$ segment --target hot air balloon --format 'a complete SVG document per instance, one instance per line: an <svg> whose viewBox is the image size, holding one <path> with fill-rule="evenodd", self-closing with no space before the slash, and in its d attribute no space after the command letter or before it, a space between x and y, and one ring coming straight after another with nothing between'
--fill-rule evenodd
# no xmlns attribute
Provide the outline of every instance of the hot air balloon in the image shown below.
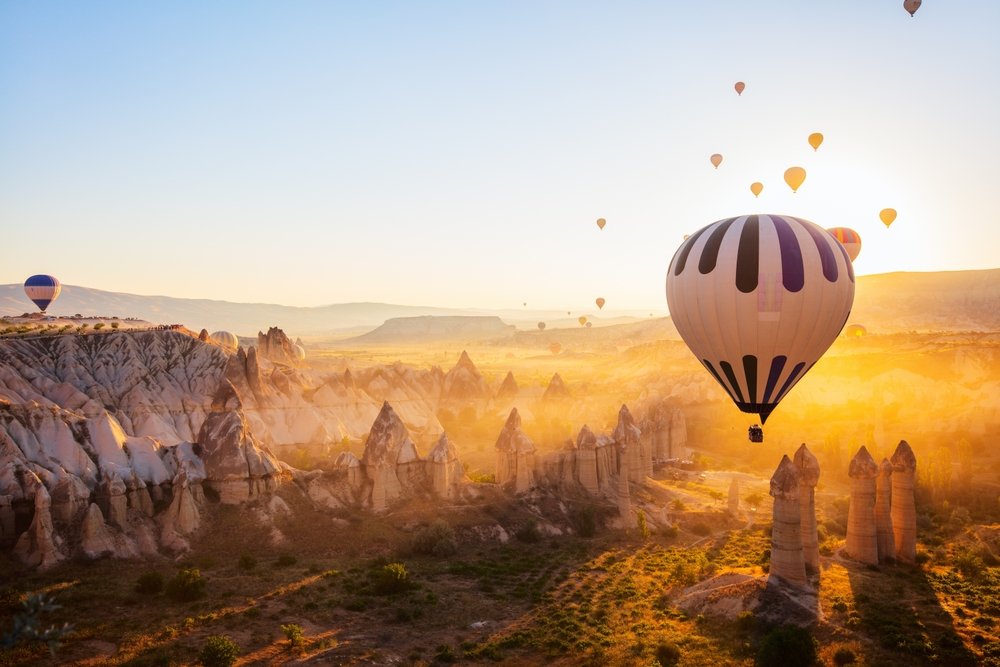
<svg viewBox="0 0 1000 667"><path fill-rule="evenodd" d="M894 221L897 217L897 213L895 209L887 208L880 211L879 216L884 225L888 228Z"/></svg>
<svg viewBox="0 0 1000 667"><path fill-rule="evenodd" d="M862 245L860 235L855 231L849 228L843 227L837 227L826 230L831 234L843 245L852 262L858 257Z"/></svg>
<svg viewBox="0 0 1000 667"><path fill-rule="evenodd" d="M295 344L293 348L295 357L297 361L303 361L306 356L306 352L305 348L301 345Z"/></svg>
<svg viewBox="0 0 1000 667"><path fill-rule="evenodd" d="M239 343L238 339L233 333L226 331L218 331L210 334L210 340L224 349L228 352L235 352L239 347Z"/></svg>
<svg viewBox="0 0 1000 667"><path fill-rule="evenodd" d="M525 307L526 307L527 303L525 302L524 301L522 305Z"/></svg>
<svg viewBox="0 0 1000 667"><path fill-rule="evenodd" d="M44 313L49 305L56 300L61 292L61 283L56 277L44 274L31 275L25 282L23 288L28 298Z"/></svg>
<svg viewBox="0 0 1000 667"><path fill-rule="evenodd" d="M824 138L822 133L817 132L809 135L808 138L808 142L814 149L814 151L818 150L818 149L823 142Z"/></svg>
<svg viewBox="0 0 1000 667"><path fill-rule="evenodd" d="M603 218L599 218L596 222L597 225L602 231L606 224L606 220Z"/></svg>
<svg viewBox="0 0 1000 667"><path fill-rule="evenodd" d="M859 324L850 324L845 328L844 332L844 336L849 337L862 337L867 335L867 329L863 326Z"/></svg>
<svg viewBox="0 0 1000 667"><path fill-rule="evenodd" d="M715 168L717 169L723 160L723 156L717 153L710 156L710 161Z"/></svg>
<svg viewBox="0 0 1000 667"><path fill-rule="evenodd" d="M602 297L598 297L595 302L599 309L602 309L606 302L604 298Z"/></svg>
<svg viewBox="0 0 1000 667"><path fill-rule="evenodd" d="M738 95L741 96L741 95L744 90L746 86L745 82L739 81L735 83L734 87Z"/></svg>
<svg viewBox="0 0 1000 667"><path fill-rule="evenodd" d="M593 325L593 323L589 321L585 323L585 327L587 328L591 328Z"/></svg>
<svg viewBox="0 0 1000 667"><path fill-rule="evenodd" d="M556 342L552 342L549 346L550 351L554 355L558 355L562 348L560 343Z"/></svg>
<svg viewBox="0 0 1000 667"><path fill-rule="evenodd" d="M670 263L665 286L670 315L683 340L741 411L759 414L762 424L788 392L803 377L835 340L851 311L855 288L853 268L845 249L824 229L804 219L774 215L751 215L720 220L699 230L680 246Z"/></svg>
<svg viewBox="0 0 1000 667"><path fill-rule="evenodd" d="M578 323L579 321L580 325L585 325L585 324L587 321L587 317L583 316L581 316L578 319Z"/></svg>
<svg viewBox="0 0 1000 667"><path fill-rule="evenodd" d="M903 5L904 9L913 17L921 5L923 0L904 0Z"/></svg>
<svg viewBox="0 0 1000 667"><path fill-rule="evenodd" d="M571 311L567 311L567 315L571 315Z"/></svg>
<svg viewBox="0 0 1000 667"><path fill-rule="evenodd" d="M802 167L794 166L787 169L784 174L784 179L794 193L798 191L797 190L803 183L806 177L806 172Z"/></svg>
<svg viewBox="0 0 1000 667"><path fill-rule="evenodd" d="M763 189L763 184L759 182L753 182L750 187L751 192L754 194L755 198L759 196Z"/></svg>
<svg viewBox="0 0 1000 667"><path fill-rule="evenodd" d="M544 331L546 327L546 323L541 321L537 323L537 326L540 331Z"/></svg>

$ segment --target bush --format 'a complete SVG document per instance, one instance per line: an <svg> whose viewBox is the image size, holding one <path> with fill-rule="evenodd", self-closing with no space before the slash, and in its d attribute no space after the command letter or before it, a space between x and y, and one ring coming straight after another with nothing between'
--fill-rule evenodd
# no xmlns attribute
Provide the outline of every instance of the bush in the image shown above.
<svg viewBox="0 0 1000 667"><path fill-rule="evenodd" d="M769 632L763 639L758 650L755 663L759 667L811 667L815 664L817 657L816 642L808 630L792 626L783 626Z"/></svg>
<svg viewBox="0 0 1000 667"><path fill-rule="evenodd" d="M289 650L295 650L301 648L304 644L304 635L303 628L297 624L284 624L280 626L282 631L289 642Z"/></svg>
<svg viewBox="0 0 1000 667"><path fill-rule="evenodd" d="M656 649L655 655L657 663L662 667L672 667L678 663L681 657L681 652L677 645L671 642L661 642Z"/></svg>
<svg viewBox="0 0 1000 667"><path fill-rule="evenodd" d="M850 648L844 647L839 647L833 655L833 663L839 667L846 665L853 664L856 660L856 655Z"/></svg>
<svg viewBox="0 0 1000 667"><path fill-rule="evenodd" d="M518 540L527 543L536 543L542 540L542 535L538 528L536 521L531 520L516 531L515 535Z"/></svg>
<svg viewBox="0 0 1000 667"><path fill-rule="evenodd" d="M134 588L137 593L145 595L155 595L161 592L164 586L164 578L159 572L151 571L143 574L138 577L136 584Z"/></svg>
<svg viewBox="0 0 1000 667"><path fill-rule="evenodd" d="M418 532L414 539L413 550L417 553L439 557L446 557L455 554L457 550L457 542L454 531L446 521L439 519Z"/></svg>
<svg viewBox="0 0 1000 667"><path fill-rule="evenodd" d="M585 506L573 512L570 517L573 528L580 537L589 538L594 536L597 531L597 522L596 513L593 507L589 506Z"/></svg>
<svg viewBox="0 0 1000 667"><path fill-rule="evenodd" d="M644 541L650 537L650 532L645 515L643 511L639 510L637 514L637 529L640 536Z"/></svg>
<svg viewBox="0 0 1000 667"><path fill-rule="evenodd" d="M224 635L214 635L207 638L203 647L199 654L199 660L204 667L229 667L235 664L240 653L240 648L232 639Z"/></svg>
<svg viewBox="0 0 1000 667"><path fill-rule="evenodd" d="M110 326L111 326L112 329L118 329L120 325L118 322L112 322Z"/></svg>
<svg viewBox="0 0 1000 667"><path fill-rule="evenodd" d="M192 601L200 598L204 595L204 591L206 582L201 576L200 571L196 568L187 568L179 571L166 585L165 591L167 596L176 601Z"/></svg>
<svg viewBox="0 0 1000 667"><path fill-rule="evenodd" d="M453 649L449 645L443 644L436 647L435 660L444 663L456 663L457 657Z"/></svg>
<svg viewBox="0 0 1000 667"><path fill-rule="evenodd" d="M372 582L372 592L378 595L391 595L403 592L412 587L404 564L398 563L390 563L375 571L371 574Z"/></svg>
<svg viewBox="0 0 1000 667"><path fill-rule="evenodd" d="M240 556L238 563L240 569L247 570L251 570L255 568L257 564L256 558L247 554L245 554Z"/></svg>

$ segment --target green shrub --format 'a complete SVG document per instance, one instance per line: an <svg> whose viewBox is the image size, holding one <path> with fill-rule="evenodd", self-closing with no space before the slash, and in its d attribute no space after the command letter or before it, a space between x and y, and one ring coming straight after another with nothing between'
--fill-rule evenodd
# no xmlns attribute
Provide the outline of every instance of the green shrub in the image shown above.
<svg viewBox="0 0 1000 667"><path fill-rule="evenodd" d="M845 647L839 647L833 655L833 663L839 667L851 664L856 663L856 655L852 649Z"/></svg>
<svg viewBox="0 0 1000 667"><path fill-rule="evenodd" d="M413 550L417 553L439 557L446 557L455 554L458 548L455 533L451 526L445 520L439 519L417 533L413 543Z"/></svg>
<svg viewBox="0 0 1000 667"><path fill-rule="evenodd" d="M304 644L304 635L303 628L297 624L284 624L280 626L282 631L289 642L289 650L295 650L300 649Z"/></svg>
<svg viewBox="0 0 1000 667"><path fill-rule="evenodd" d="M575 531L580 537L589 538L594 536L597 531L597 519L595 509L591 506L584 506L572 512L570 516L571 523Z"/></svg>
<svg viewBox="0 0 1000 667"><path fill-rule="evenodd" d="M102 323L97 323L94 325L94 329L96 330L100 330L104 328L106 324Z"/></svg>
<svg viewBox="0 0 1000 667"><path fill-rule="evenodd" d="M542 535L538 527L537 522L533 520L529 520L526 524L519 528L515 533L515 537L519 540L526 543L536 543L542 540Z"/></svg>
<svg viewBox="0 0 1000 667"><path fill-rule="evenodd" d="M457 660L457 656L451 646L444 644L437 646L435 656L435 660L444 663L453 663Z"/></svg>
<svg viewBox="0 0 1000 667"><path fill-rule="evenodd" d="M405 565L398 563L390 563L372 572L371 576L372 584L371 588L372 592L378 595L391 595L403 592L412 587Z"/></svg>
<svg viewBox="0 0 1000 667"><path fill-rule="evenodd" d="M167 596L173 600L183 602L196 600L202 597L205 592L205 581L197 568L187 568L181 570L166 584L165 591Z"/></svg>
<svg viewBox="0 0 1000 667"><path fill-rule="evenodd" d="M650 537L650 531L647 522L645 514L641 509L637 513L637 529L640 536L644 541Z"/></svg>
<svg viewBox="0 0 1000 667"><path fill-rule="evenodd" d="M111 326L112 329L118 329L120 325L118 322L112 322L110 326Z"/></svg>
<svg viewBox="0 0 1000 667"><path fill-rule="evenodd" d="M769 632L761 642L756 657L755 664L759 667L811 667L815 664L817 657L816 642L808 630L792 626L783 626Z"/></svg>
<svg viewBox="0 0 1000 667"><path fill-rule="evenodd" d="M164 586L164 578L159 572L151 571L142 574L138 578L134 588L137 593L145 595L155 595L161 592Z"/></svg>
<svg viewBox="0 0 1000 667"><path fill-rule="evenodd" d="M681 657L681 652L678 646L671 642L661 642L657 647L655 653L655 657L658 664L662 667L672 667L678 663Z"/></svg>
<svg viewBox="0 0 1000 667"><path fill-rule="evenodd" d="M240 653L240 648L232 639L224 635L214 635L208 637L199 654L199 660L204 667L229 667L235 664Z"/></svg>

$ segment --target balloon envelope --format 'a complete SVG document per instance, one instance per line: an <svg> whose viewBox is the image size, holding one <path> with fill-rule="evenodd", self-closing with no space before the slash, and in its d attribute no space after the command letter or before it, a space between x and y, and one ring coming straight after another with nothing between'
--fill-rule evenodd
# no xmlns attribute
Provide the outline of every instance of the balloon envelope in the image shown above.
<svg viewBox="0 0 1000 667"><path fill-rule="evenodd" d="M301 361L305 359L306 355L305 348L301 345L296 344L294 347L294 353L297 361Z"/></svg>
<svg viewBox="0 0 1000 667"><path fill-rule="evenodd" d="M561 344L557 342L554 342L550 344L549 348L552 354L557 355L561 350Z"/></svg>
<svg viewBox="0 0 1000 667"><path fill-rule="evenodd" d="M837 227L826 230L830 233L843 245L852 262L858 257L862 246L860 235L852 229L844 227Z"/></svg>
<svg viewBox="0 0 1000 667"><path fill-rule="evenodd" d="M806 177L806 172L803 168L796 166L787 169L784 174L784 179L794 193L803 183Z"/></svg>
<svg viewBox="0 0 1000 667"><path fill-rule="evenodd" d="M848 337L862 337L867 335L867 329L863 326L859 324L851 324L846 327L844 331L844 335Z"/></svg>
<svg viewBox="0 0 1000 667"><path fill-rule="evenodd" d="M904 0L903 5L904 9L913 17L921 5L921 0Z"/></svg>
<svg viewBox="0 0 1000 667"><path fill-rule="evenodd" d="M606 302L604 298L602 297L598 297L595 302L599 309L602 309Z"/></svg>
<svg viewBox="0 0 1000 667"><path fill-rule="evenodd" d="M539 322L538 321L537 326L540 331L544 331L546 327L546 323L544 322Z"/></svg>
<svg viewBox="0 0 1000 667"><path fill-rule="evenodd" d="M597 226L601 229L603 229L604 228L606 224L606 220L603 218L599 218L596 222Z"/></svg>
<svg viewBox="0 0 1000 667"><path fill-rule="evenodd" d="M580 316L578 319L578 323L579 321L580 325L583 325L587 322L587 318L585 316Z"/></svg>
<svg viewBox="0 0 1000 667"><path fill-rule="evenodd" d="M45 274L31 275L25 282L23 287L28 298L44 313L49 305L56 300L61 292L61 283L56 277Z"/></svg>
<svg viewBox="0 0 1000 667"><path fill-rule="evenodd" d="M751 184L750 189L756 198L763 191L763 184L759 182L755 182Z"/></svg>
<svg viewBox="0 0 1000 667"><path fill-rule="evenodd" d="M218 331L210 334L210 340L231 353L235 351L239 348L239 342L237 337L233 333L226 331Z"/></svg>
<svg viewBox="0 0 1000 667"><path fill-rule="evenodd" d="M742 411L759 414L762 422L831 345L843 327L851 310L855 288L853 268L845 249L824 229L804 219L774 215L751 215L721 220L701 229L680 245L670 264L666 281L667 303L676 328L693 353Z"/></svg>
<svg viewBox="0 0 1000 667"><path fill-rule="evenodd" d="M824 138L821 133L816 132L809 135L808 139L808 143L814 148L814 151L818 149L823 142Z"/></svg>
<svg viewBox="0 0 1000 667"><path fill-rule="evenodd" d="M734 87L738 95L741 95L744 90L746 86L745 82L739 81L735 83Z"/></svg>
<svg viewBox="0 0 1000 667"><path fill-rule="evenodd" d="M593 323L588 321L588 322L585 323L585 327L587 328L591 328L593 325Z"/></svg>
<svg viewBox="0 0 1000 667"><path fill-rule="evenodd" d="M723 160L723 156L717 153L710 156L710 161L715 168L717 169Z"/></svg>
<svg viewBox="0 0 1000 667"><path fill-rule="evenodd" d="M884 225L888 228L894 221L897 217L897 213L895 209L887 208L880 211L879 216Z"/></svg>

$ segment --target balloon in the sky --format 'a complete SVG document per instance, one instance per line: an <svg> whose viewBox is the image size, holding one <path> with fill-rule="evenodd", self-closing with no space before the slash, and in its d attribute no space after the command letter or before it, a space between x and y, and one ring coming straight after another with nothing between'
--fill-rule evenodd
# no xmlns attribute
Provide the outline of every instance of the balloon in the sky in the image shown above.
<svg viewBox="0 0 1000 667"><path fill-rule="evenodd" d="M817 132L809 135L808 139L808 143L814 148L814 151L818 150L824 139L822 133Z"/></svg>
<svg viewBox="0 0 1000 667"><path fill-rule="evenodd" d="M717 169L723 160L723 156L717 153L710 156L710 161L715 168Z"/></svg>
<svg viewBox="0 0 1000 667"><path fill-rule="evenodd" d="M604 298L602 297L598 297L595 302L599 309L602 309L606 302Z"/></svg>
<svg viewBox="0 0 1000 667"><path fill-rule="evenodd" d="M56 300L61 292L61 282L55 277L50 275L40 274L30 276L24 283L24 291L28 298L44 313L49 305Z"/></svg>
<svg viewBox="0 0 1000 667"><path fill-rule="evenodd" d="M887 208L880 211L879 216L884 225L888 228L894 221L897 217L897 213L895 209Z"/></svg>
<svg viewBox="0 0 1000 667"><path fill-rule="evenodd" d="M858 257L862 246L860 235L852 229L844 227L837 227L826 230L830 233L843 245L849 256L852 262Z"/></svg>
<svg viewBox="0 0 1000 667"><path fill-rule="evenodd" d="M742 411L759 414L763 423L790 389L803 377L835 340L850 314L855 288L853 268L845 249L824 229L804 219L774 215L752 215L720 220L696 232L679 247L670 264L666 281L667 300L672 320L686 344Z"/></svg>
<svg viewBox="0 0 1000 667"><path fill-rule="evenodd" d="M784 174L784 179L794 193L803 183L806 177L806 172L802 167L794 166L787 169Z"/></svg>
<svg viewBox="0 0 1000 667"><path fill-rule="evenodd" d="M763 189L763 184L759 182L753 182L750 187L751 192L754 194L755 198L759 196Z"/></svg>
<svg viewBox="0 0 1000 667"><path fill-rule="evenodd" d="M580 316L578 319L578 323L579 321L580 325L583 325L587 322L587 318L585 316Z"/></svg>
<svg viewBox="0 0 1000 667"><path fill-rule="evenodd" d="M305 348L301 345L295 344L293 348L296 360L300 361L304 360L306 356L306 352Z"/></svg>
<svg viewBox="0 0 1000 667"><path fill-rule="evenodd" d="M525 307L526 307L527 303L525 302L524 301L522 305Z"/></svg>
<svg viewBox="0 0 1000 667"><path fill-rule="evenodd" d="M537 326L540 331L544 331L546 327L546 323L541 321L537 323Z"/></svg>
<svg viewBox="0 0 1000 667"><path fill-rule="evenodd" d="M571 311L567 311L567 315L571 315Z"/></svg>
<svg viewBox="0 0 1000 667"><path fill-rule="evenodd" d="M587 328L591 328L593 325L593 323L589 321L585 323L585 327Z"/></svg>
<svg viewBox="0 0 1000 667"><path fill-rule="evenodd" d="M867 335L867 329L863 326L859 324L851 324L846 327L843 334L847 337L862 337Z"/></svg>
<svg viewBox="0 0 1000 667"><path fill-rule="evenodd" d="M226 331L218 331L210 334L210 340L229 352L235 352L239 347L239 343L238 339L233 333Z"/></svg>
<svg viewBox="0 0 1000 667"><path fill-rule="evenodd" d="M556 342L552 342L549 347L550 350L553 355L558 355L562 348L560 343Z"/></svg>
<svg viewBox="0 0 1000 667"><path fill-rule="evenodd" d="M597 225L602 231L606 224L606 220L603 218L599 218L596 222Z"/></svg>
<svg viewBox="0 0 1000 667"><path fill-rule="evenodd" d="M743 81L739 81L735 83L734 87L738 95L742 96L741 95L744 90L746 86L746 85Z"/></svg>
<svg viewBox="0 0 1000 667"><path fill-rule="evenodd" d="M903 5L904 9L913 17L921 5L923 0L904 0Z"/></svg>

